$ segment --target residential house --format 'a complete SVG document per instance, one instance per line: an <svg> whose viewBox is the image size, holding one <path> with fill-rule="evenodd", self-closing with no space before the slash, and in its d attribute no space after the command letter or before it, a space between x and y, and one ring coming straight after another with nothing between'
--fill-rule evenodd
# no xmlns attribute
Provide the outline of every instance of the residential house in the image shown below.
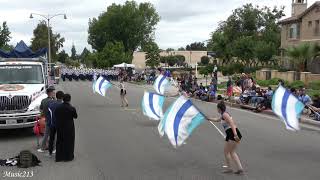
<svg viewBox="0 0 320 180"><path fill-rule="evenodd" d="M289 59L285 55L285 50L289 47L298 45L302 43L320 43L320 1L316 1L314 4L309 7L308 6L307 0L292 0L292 16L279 22L281 26L281 59L282 65L288 68L293 66ZM320 63L315 61L309 63L309 69L313 72L320 73Z"/></svg>

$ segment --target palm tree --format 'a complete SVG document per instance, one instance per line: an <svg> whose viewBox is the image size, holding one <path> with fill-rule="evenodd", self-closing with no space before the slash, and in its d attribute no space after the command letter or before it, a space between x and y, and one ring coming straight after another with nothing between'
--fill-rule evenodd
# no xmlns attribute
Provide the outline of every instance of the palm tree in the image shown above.
<svg viewBox="0 0 320 180"><path fill-rule="evenodd" d="M320 46L317 42L317 44L315 44L313 50L313 54L314 58L320 57Z"/></svg>
<svg viewBox="0 0 320 180"><path fill-rule="evenodd" d="M298 71L302 72L307 70L307 64L309 60L311 60L314 56L314 50L315 48L308 43L307 43L291 47L287 49L288 56L292 58L293 59L295 64L298 68L297 67Z"/></svg>

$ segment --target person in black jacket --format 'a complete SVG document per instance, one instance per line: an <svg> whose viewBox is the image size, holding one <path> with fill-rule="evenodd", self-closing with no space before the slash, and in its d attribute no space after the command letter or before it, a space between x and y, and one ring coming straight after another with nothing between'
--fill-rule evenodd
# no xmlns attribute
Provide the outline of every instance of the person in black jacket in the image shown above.
<svg viewBox="0 0 320 180"><path fill-rule="evenodd" d="M58 107L56 109L54 113L56 118L57 139L56 148L56 162L65 161L72 161L74 158L75 135L74 119L78 117L76 109L70 104L71 98L70 94L65 94L63 99L63 103Z"/></svg>
<svg viewBox="0 0 320 180"><path fill-rule="evenodd" d="M54 153L56 152L52 150L55 148L54 147L54 143L56 135L56 118L54 113L57 107L59 107L63 102L64 93L62 91L58 91L56 94L56 100L49 102L48 108L50 113L49 120L48 118L50 130L49 145L49 156L53 155L51 154Z"/></svg>

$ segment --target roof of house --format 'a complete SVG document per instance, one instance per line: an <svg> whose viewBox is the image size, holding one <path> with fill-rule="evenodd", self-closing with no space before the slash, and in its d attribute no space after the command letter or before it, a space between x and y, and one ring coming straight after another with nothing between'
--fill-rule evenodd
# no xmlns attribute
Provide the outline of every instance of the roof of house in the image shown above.
<svg viewBox="0 0 320 180"><path fill-rule="evenodd" d="M320 5L320 1L316 1L315 3L308 8L302 13L297 16L293 16L282 20L277 23L280 24L288 24L294 22L300 21L302 18L303 17L316 7L319 7Z"/></svg>

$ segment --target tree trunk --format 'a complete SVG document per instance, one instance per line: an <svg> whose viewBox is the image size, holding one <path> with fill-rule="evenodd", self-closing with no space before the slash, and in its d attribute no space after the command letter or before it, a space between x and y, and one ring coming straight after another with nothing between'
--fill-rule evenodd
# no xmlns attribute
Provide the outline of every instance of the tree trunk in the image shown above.
<svg viewBox="0 0 320 180"><path fill-rule="evenodd" d="M305 67L304 63L300 63L298 68L299 70L299 72L304 72L305 71Z"/></svg>
<svg viewBox="0 0 320 180"><path fill-rule="evenodd" d="M307 59L305 59L304 62L304 71L307 71L308 67L307 69Z"/></svg>

